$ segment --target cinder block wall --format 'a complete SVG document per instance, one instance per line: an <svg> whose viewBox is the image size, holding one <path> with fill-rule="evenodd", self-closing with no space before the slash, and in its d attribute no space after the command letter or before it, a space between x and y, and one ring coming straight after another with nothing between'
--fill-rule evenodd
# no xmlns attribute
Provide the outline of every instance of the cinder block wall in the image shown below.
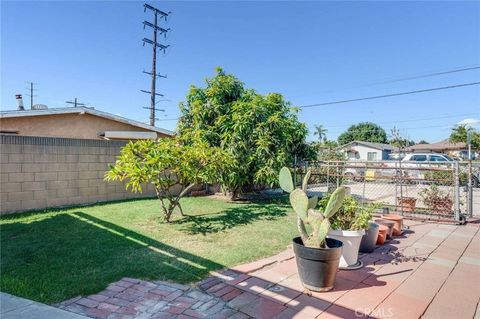
<svg viewBox="0 0 480 319"><path fill-rule="evenodd" d="M148 186L141 195L126 191L123 185L118 182L105 182L103 178L109 164L113 164L122 147L127 142L77 139L5 135L0 135L0 214L51 207L66 206L132 198L156 196L153 187Z"/></svg>

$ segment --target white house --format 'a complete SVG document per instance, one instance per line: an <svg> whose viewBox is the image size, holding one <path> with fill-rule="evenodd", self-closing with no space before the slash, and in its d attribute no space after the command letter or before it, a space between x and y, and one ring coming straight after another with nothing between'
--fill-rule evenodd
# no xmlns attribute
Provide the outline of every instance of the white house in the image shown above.
<svg viewBox="0 0 480 319"><path fill-rule="evenodd" d="M337 148L338 150L346 153L348 160L365 160L372 161L383 160L387 160L389 154L393 151L393 147L388 144L376 143L360 141L353 141Z"/></svg>

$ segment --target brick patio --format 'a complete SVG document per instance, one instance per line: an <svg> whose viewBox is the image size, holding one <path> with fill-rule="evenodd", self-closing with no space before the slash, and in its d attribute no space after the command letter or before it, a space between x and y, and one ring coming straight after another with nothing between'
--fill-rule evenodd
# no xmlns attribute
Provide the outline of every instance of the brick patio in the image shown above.
<svg viewBox="0 0 480 319"><path fill-rule="evenodd" d="M220 272L195 285L180 285L163 281L151 282L126 278L109 285L106 290L87 297L80 297L58 304L60 308L95 318L291 318L420 318L471 318L480 316L478 305L480 297L480 241L479 224L460 226L407 221L410 230L400 237L395 238L372 253L360 256L365 266L361 269L353 271L339 271L334 290L324 293L311 293L303 288L298 278L293 252L289 249L275 256Z"/></svg>

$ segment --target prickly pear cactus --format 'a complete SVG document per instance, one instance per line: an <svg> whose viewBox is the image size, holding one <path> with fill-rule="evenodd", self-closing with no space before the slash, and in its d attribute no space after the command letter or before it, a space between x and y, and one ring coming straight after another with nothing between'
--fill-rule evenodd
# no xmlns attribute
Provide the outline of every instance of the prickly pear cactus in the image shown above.
<svg viewBox="0 0 480 319"><path fill-rule="evenodd" d="M298 217L300 217L304 222L307 218L307 213L309 202L309 200L307 196L303 191L299 189L294 189L290 194L290 202L292 206Z"/></svg>
<svg viewBox="0 0 480 319"><path fill-rule="evenodd" d="M279 178L279 182L280 186L285 192L290 193L294 190L294 187L291 174L289 169L287 167L283 167L280 171Z"/></svg>
<svg viewBox="0 0 480 319"><path fill-rule="evenodd" d="M282 189L290 194L290 202L298 217L297 224L304 245L308 247L318 248L325 247L325 240L330 227L330 223L328 219L331 217L341 208L346 191L344 187L337 188L331 196L323 213L314 209L318 203L318 197L308 198L306 191L311 172L307 172L302 183L302 189L295 189L293 183L291 174L288 168L284 167L280 170L279 178L279 182ZM307 234L305 224L309 224L313 232L309 235Z"/></svg>

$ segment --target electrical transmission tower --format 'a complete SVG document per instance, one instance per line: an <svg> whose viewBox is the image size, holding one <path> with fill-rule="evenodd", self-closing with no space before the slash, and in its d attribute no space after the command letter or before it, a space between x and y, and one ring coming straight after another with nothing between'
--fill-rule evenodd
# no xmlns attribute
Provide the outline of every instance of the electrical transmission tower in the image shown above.
<svg viewBox="0 0 480 319"><path fill-rule="evenodd" d="M76 96L73 101L66 101L66 103L71 104L75 105L73 106L76 107L87 106L83 103L78 102Z"/></svg>
<svg viewBox="0 0 480 319"><path fill-rule="evenodd" d="M165 29L159 26L158 25L158 20L163 19L167 22L167 18L171 12L166 13L152 6L145 3L144 6L144 13L148 9L154 13L154 19L153 23L146 21L143 22L144 28L148 27L152 28L153 32L153 39L143 38L143 46L146 43L152 45L153 50L152 63L152 67L151 72L143 71L145 73L151 75L151 87L150 91L140 90L145 93L150 94L150 107L143 107L150 110L150 125L153 126L155 125L155 111L160 111L164 112L164 109L156 109L156 96L164 97L161 93L156 93L156 81L157 77L166 78L166 75L162 75L157 73L156 66L156 59L157 49L162 50L164 54L166 50L170 45L164 45L157 42L157 36L163 34L165 38L167 34L171 29Z"/></svg>
<svg viewBox="0 0 480 319"><path fill-rule="evenodd" d="M29 90L30 94L25 94L30 97L30 106L33 111L33 107L34 103L33 104L34 97L35 97L39 96L33 93L36 91L38 91L38 89L36 89L33 87L39 83L30 82L26 82L29 84L29 87L25 89Z"/></svg>

